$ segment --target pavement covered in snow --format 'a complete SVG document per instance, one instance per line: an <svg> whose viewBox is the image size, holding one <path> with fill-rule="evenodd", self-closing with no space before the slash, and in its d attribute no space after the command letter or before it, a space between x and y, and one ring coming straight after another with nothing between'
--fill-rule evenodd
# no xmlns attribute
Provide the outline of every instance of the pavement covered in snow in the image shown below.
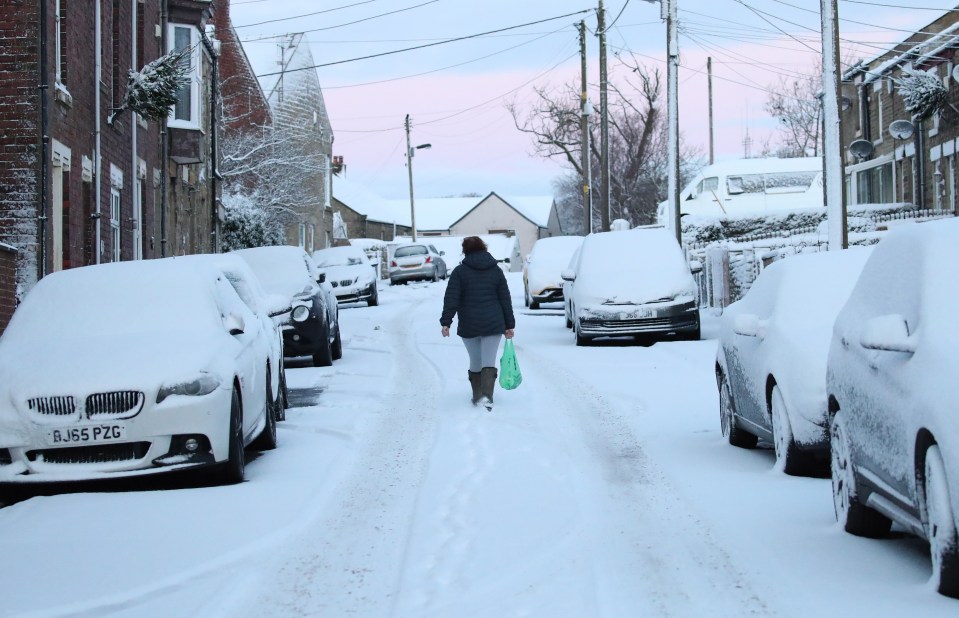
<svg viewBox="0 0 959 618"><path fill-rule="evenodd" d="M560 305L524 310L521 273L508 274L517 316L516 344L525 380L515 392L498 390L494 413L470 406L466 353L457 337L442 339L438 322L445 282L381 288L380 307L360 305L340 310L345 357L327 369L293 363L287 371L293 407L279 427L279 448L248 462L246 483L230 487L195 487L190 480L111 487L34 497L0 509L0 616L368 616L423 617L830 616L955 616L959 602L938 596L928 585L930 567L926 543L901 533L879 541L848 536L835 524L828 479L789 477L774 471L772 451L733 449L720 436L714 375L716 318L704 318L704 341L575 348Z"/></svg>

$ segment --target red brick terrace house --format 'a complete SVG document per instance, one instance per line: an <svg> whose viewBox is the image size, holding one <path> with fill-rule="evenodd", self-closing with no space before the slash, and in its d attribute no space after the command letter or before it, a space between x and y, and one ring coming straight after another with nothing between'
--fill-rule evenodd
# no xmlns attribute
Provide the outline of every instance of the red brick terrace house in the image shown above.
<svg viewBox="0 0 959 618"><path fill-rule="evenodd" d="M13 287L4 284L10 277L0 277L0 330L8 323L8 307L47 272L95 263L210 251L215 248L217 182L213 141L216 45L205 28L213 13L212 0L38 0L4 3L0 13L0 241L7 248L0 253L0 263L15 255ZM170 114L165 145L159 122L148 122L128 111L113 113L125 93L127 73L162 55L164 45L169 49L191 46L191 79ZM167 5L169 20L161 19L161 4Z"/></svg>

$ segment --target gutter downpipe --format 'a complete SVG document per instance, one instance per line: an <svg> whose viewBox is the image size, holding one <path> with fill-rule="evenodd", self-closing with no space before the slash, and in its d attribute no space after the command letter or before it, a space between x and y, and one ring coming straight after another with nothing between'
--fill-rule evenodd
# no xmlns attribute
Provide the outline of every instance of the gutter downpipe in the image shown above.
<svg viewBox="0 0 959 618"><path fill-rule="evenodd" d="M95 2L95 73L93 78L95 95L95 148L94 157L95 191L96 195L95 202L95 212L93 216L95 220L95 241L93 250L95 254L95 264L101 264L101 199L102 180L101 117L102 107L100 83L100 79L102 72L102 15L101 2Z"/></svg>
<svg viewBox="0 0 959 618"><path fill-rule="evenodd" d="M166 257L167 239L167 212L169 183L168 172L168 149L167 116L160 120L161 159L160 164L162 170L161 181L160 228L160 257ZM161 55L167 53L168 39L168 0L161 0Z"/></svg>
<svg viewBox="0 0 959 618"><path fill-rule="evenodd" d="M142 259L142 208L141 195L138 189L140 184L138 180L139 169L138 162L138 115L130 109L131 131L131 148L132 152L131 161L131 192L133 196L131 204L133 211L133 222L136 227L133 237L134 244L138 243L139 247L133 246L132 259ZM139 71L137 53L138 38L137 34L138 2L134 1L132 5L131 32L131 70Z"/></svg>
<svg viewBox="0 0 959 618"><path fill-rule="evenodd" d="M212 81L210 96L210 130L211 134L210 143L211 170L209 182L210 190L211 218L211 253L219 253L219 229L218 206L216 189L219 178L218 161L218 146L217 133L218 129L217 116L217 104L219 92L218 83L219 78L218 71L218 55L215 45L209 39L204 31L201 38L211 58Z"/></svg>
<svg viewBox="0 0 959 618"><path fill-rule="evenodd" d="M48 199L47 188L48 174L48 157L49 153L48 142L48 97L49 87L47 53L47 4L46 0L40 0L38 4L39 8L39 75L40 119L40 150L41 154L38 226L39 261L38 268L38 280L46 275L47 251L46 230Z"/></svg>

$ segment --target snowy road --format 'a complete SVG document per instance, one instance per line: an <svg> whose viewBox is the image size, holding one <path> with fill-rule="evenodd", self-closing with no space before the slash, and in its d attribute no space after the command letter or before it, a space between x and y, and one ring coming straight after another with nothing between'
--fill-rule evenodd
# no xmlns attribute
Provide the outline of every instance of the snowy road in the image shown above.
<svg viewBox="0 0 959 618"><path fill-rule="evenodd" d="M249 463L246 483L236 486L93 492L36 497L0 510L0 616L250 616L541 617L956 615L959 603L937 596L926 583L930 568L924 543L901 534L880 541L851 538L834 523L828 480L787 477L772 471L772 453L730 448L719 435L715 384L712 375L715 340L575 348L559 310L524 311L519 276L509 276L517 312L517 352L525 379L517 391L499 392L492 415L469 405L465 353L458 338L442 339L437 325L444 283L383 288L380 307L343 308L344 358L331 368L298 367L287 370L295 407L279 428L280 447Z"/></svg>

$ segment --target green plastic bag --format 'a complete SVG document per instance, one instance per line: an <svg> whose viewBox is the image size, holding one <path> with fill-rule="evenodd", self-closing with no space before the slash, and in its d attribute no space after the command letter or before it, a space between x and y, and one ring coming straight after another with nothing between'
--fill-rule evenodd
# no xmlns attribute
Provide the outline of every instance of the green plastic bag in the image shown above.
<svg viewBox="0 0 959 618"><path fill-rule="evenodd" d="M516 388L522 383L522 376L516 356L512 339L507 339L504 346L504 351L500 360L499 385L506 390L511 390Z"/></svg>

